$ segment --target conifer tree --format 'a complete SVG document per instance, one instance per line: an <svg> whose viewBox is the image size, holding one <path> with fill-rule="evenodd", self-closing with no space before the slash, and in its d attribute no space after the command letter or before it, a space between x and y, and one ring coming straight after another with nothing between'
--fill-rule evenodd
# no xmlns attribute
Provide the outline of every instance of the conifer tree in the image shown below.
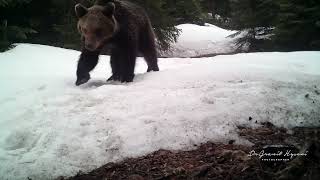
<svg viewBox="0 0 320 180"><path fill-rule="evenodd" d="M280 0L279 4L280 6L279 22L277 24L275 31L275 41L279 47L284 50L320 50L320 0Z"/></svg>
<svg viewBox="0 0 320 180"><path fill-rule="evenodd" d="M34 33L36 33L36 31L32 29L28 23L18 22L16 20L16 12L14 12L14 9L20 6L30 3L31 0L20 0L16 1L12 0L0 0L0 51L6 50L13 42L20 42L27 39L28 35Z"/></svg>
<svg viewBox="0 0 320 180"><path fill-rule="evenodd" d="M276 0L231 0L231 7L232 11L231 13L232 19L232 23L231 28L242 31L246 31L248 33L243 37L238 40L239 49L244 46L248 46L250 51L259 51L266 50L266 45L270 43L268 39L261 38L262 35L267 35L273 28L276 24L277 17L279 10Z"/></svg>
<svg viewBox="0 0 320 180"><path fill-rule="evenodd" d="M203 17L200 1L198 0L165 0L164 3L163 9L165 9L170 16L174 18L175 24L191 23L196 24L204 24Z"/></svg>

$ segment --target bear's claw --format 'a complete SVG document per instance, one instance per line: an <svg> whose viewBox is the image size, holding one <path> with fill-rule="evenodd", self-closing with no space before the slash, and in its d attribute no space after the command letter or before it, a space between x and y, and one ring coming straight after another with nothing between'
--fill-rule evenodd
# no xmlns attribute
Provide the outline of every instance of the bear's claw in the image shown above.
<svg viewBox="0 0 320 180"><path fill-rule="evenodd" d="M107 79L107 83L109 81L120 81L120 76L118 75L113 75Z"/></svg>
<svg viewBox="0 0 320 180"><path fill-rule="evenodd" d="M124 77L122 76L117 75L113 75L107 79L107 83L109 81L120 81L122 83L132 82L134 77L134 75L128 75Z"/></svg>
<svg viewBox="0 0 320 180"><path fill-rule="evenodd" d="M83 77L85 78L77 79L77 80L75 84L76 84L76 86L82 85L83 84L89 81L90 77Z"/></svg>

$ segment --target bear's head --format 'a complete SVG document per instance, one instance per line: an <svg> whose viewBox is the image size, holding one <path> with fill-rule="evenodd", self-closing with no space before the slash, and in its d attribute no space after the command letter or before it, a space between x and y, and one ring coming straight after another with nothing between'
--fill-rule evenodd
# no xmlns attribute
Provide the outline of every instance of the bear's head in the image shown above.
<svg viewBox="0 0 320 180"><path fill-rule="evenodd" d="M100 49L104 46L105 42L109 40L113 36L117 30L117 22L114 17L115 5L111 2L104 5L95 5L89 8L87 8L80 4L75 5L75 11L78 18L78 29L84 41L85 48L90 51L95 51Z"/></svg>

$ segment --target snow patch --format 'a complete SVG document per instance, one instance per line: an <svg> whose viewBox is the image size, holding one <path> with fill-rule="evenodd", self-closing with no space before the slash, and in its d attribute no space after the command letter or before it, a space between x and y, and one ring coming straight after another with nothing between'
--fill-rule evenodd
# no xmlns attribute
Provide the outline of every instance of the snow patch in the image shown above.
<svg viewBox="0 0 320 180"><path fill-rule="evenodd" d="M162 54L163 56L170 57L191 57L208 54L229 53L234 52L237 48L235 44L235 40L239 37L229 38L228 36L237 32L238 31L232 31L223 29L214 25L206 23L205 26L201 26L192 24L181 24L176 27L182 31L176 43L172 44L172 49L169 51Z"/></svg>
<svg viewBox="0 0 320 180"><path fill-rule="evenodd" d="M80 52L47 46L24 44L19 44L16 48L4 53L0 53L0 64L2 68L0 75L1 86L0 97L0 179L52 179L61 175L68 176L73 175L80 171L89 171L108 162L122 160L123 158L143 155L162 148L169 149L189 149L194 145L208 141L223 142L233 139L239 144L248 143L237 135L236 126L258 127L260 122L269 121L278 126L289 128L297 126L320 126L320 97L315 91L320 91L320 52L262 53L239 54L209 58L177 58L159 59L160 72L145 73L147 68L143 59L138 58L136 71L137 75L134 82L126 84L104 82L110 75L109 56L101 56L99 66L91 73L92 78L88 83L80 87L74 86L76 65ZM250 122L249 117L253 118Z"/></svg>

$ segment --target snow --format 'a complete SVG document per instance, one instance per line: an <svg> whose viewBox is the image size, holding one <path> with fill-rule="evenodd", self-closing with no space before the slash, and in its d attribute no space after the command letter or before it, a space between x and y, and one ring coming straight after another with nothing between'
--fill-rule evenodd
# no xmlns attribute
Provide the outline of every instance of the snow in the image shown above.
<svg viewBox="0 0 320 180"><path fill-rule="evenodd" d="M142 58L138 59L136 70L137 75L133 83L122 84L116 82L108 83L104 82L110 75L109 56L101 56L98 66L91 74L92 78L87 84L79 87L74 86L76 66L79 52L71 50L31 44L19 44L16 48L0 54L0 83L0 179L52 179L59 176L71 176L80 171L89 171L106 163L146 154L161 148L175 150L192 148L194 144L199 144L207 141L224 142L233 139L239 144L251 144L237 135L237 126L257 127L260 122L270 121L278 126L289 128L297 126L320 126L320 96L315 92L320 90L320 52L262 53L255 53L219 56L208 58L175 58L159 59L160 72L145 73L147 68ZM249 116L254 119L249 121Z"/></svg>
<svg viewBox="0 0 320 180"><path fill-rule="evenodd" d="M193 57L206 54L214 54L229 53L234 52L237 48L235 44L236 39L241 36L241 34L233 38L229 38L229 36L237 32L238 31L232 31L223 29L214 25L206 23L205 26L201 26L192 24L181 24L176 27L181 30L180 35L177 40L177 42L172 45L172 49L168 52L164 52L162 55L166 57Z"/></svg>
<svg viewBox="0 0 320 180"><path fill-rule="evenodd" d="M74 87L76 64L80 52L47 46L24 44L20 44L15 48L0 55L0 62L2 69L0 73L1 88L0 99L0 179L25 179L29 177L36 179L50 179L62 175L66 176L76 174L79 170L88 171L105 163L145 154L162 148L169 149L187 149L196 144L208 141L225 142L233 138L238 143L249 143L237 136L236 125L251 126L259 126L255 122L269 121L279 126L290 128L296 126L313 126L320 125L320 96L314 92L320 88L320 52L264 53L241 54L208 58L182 58L160 59L161 72L145 73L146 66L142 59L138 59L135 82L126 84L114 83L106 83L105 79L110 75L109 56L102 56L99 64L92 74L92 79L86 84L80 87ZM248 122L249 116L254 118ZM304 97L309 93L309 98Z"/></svg>

